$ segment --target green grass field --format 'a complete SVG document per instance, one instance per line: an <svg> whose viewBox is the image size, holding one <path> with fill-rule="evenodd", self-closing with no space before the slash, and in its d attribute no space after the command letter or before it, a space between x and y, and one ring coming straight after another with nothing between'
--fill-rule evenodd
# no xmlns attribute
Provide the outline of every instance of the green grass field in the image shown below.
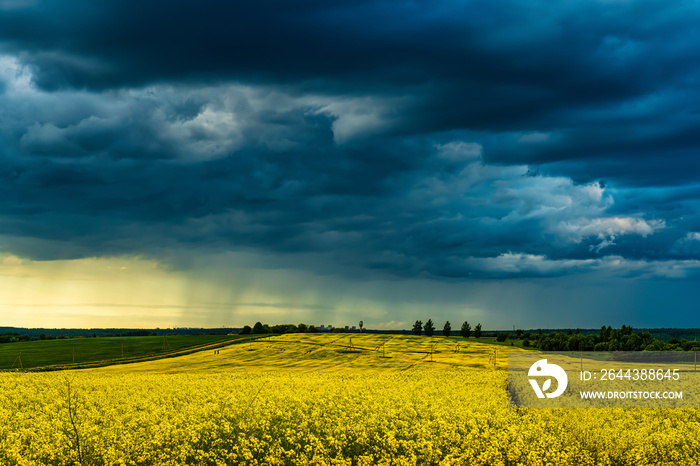
<svg viewBox="0 0 700 466"><path fill-rule="evenodd" d="M165 342L163 336L129 337L78 338L9 343L0 345L0 370L4 370L18 367L20 356L23 369L29 369L46 366L65 365L145 357L171 353L176 351L199 346L224 342L244 337L235 335L175 335L165 337Z"/></svg>

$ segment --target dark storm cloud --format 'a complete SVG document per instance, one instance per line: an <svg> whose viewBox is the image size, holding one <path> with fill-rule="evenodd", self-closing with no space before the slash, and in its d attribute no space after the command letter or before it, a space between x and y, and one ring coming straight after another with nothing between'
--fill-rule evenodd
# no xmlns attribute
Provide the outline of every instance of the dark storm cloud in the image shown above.
<svg viewBox="0 0 700 466"><path fill-rule="evenodd" d="M699 13L692 3L645 2L641 3L554 5L548 2L370 2L265 1L249 3L208 0L196 3L151 1L61 2L52 0L2 13L0 24L5 49L17 53L34 68L34 81L45 89L71 87L106 88L185 80L234 80L291 84L336 92L400 92L425 86L436 109L433 125L475 125L490 129L495 125L520 129L523 119L578 105L605 105L648 94L664 84L688 85L682 78L697 68L693 43L699 37L695 27ZM450 113L445 97L454 104ZM423 127L431 122L417 121Z"/></svg>
<svg viewBox="0 0 700 466"><path fill-rule="evenodd" d="M245 249L287 254L316 253L339 267L382 274L449 278L547 276L582 273L675 277L690 273L700 259L697 190L700 97L697 53L699 10L691 3L644 2L559 4L528 2L223 2L17 2L0 13L0 155L0 212L4 248L38 259L127 254L163 254L176 248Z"/></svg>

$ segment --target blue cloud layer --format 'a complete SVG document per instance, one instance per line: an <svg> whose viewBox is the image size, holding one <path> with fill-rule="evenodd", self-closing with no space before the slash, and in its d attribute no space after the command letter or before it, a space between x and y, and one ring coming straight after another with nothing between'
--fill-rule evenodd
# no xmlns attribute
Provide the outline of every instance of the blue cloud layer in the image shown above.
<svg viewBox="0 0 700 466"><path fill-rule="evenodd" d="M697 174L698 122L698 9L690 2L649 2L553 4L542 2L258 2L250 4L212 2L48 2L18 3L0 12L0 195L3 249L37 259L136 254L170 257L177 249L255 250L277 254L311 253L354 274L445 279L542 277L585 273L620 276L673 278L692 277L700 259Z"/></svg>

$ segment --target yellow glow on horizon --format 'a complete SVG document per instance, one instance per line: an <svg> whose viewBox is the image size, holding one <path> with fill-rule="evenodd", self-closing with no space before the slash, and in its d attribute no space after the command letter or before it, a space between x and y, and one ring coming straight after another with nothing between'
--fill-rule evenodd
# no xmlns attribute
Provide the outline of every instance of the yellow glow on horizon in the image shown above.
<svg viewBox="0 0 700 466"><path fill-rule="evenodd" d="M129 258L89 258L73 260L43 261L33 261L6 254L0 261L0 311L3 316L4 325L13 326L48 327L125 327L162 326L163 321L172 320L173 324L177 324L184 305L182 290L186 288L187 277L179 272L167 271L156 262L135 257Z"/></svg>
<svg viewBox="0 0 700 466"><path fill-rule="evenodd" d="M295 302L315 302L312 289L297 290L297 295L290 302L285 291L276 286L284 277L279 277L279 271L268 271L258 274L252 269L237 269L232 266L230 270L199 268L195 270L173 270L155 261L134 257L89 258L70 260L34 261L11 255L0 256L0 314L3 326L61 328L80 327L138 327L143 328L243 326L261 319L271 323L293 322L299 319L313 323L319 319L313 316L313 311L295 306Z"/></svg>
<svg viewBox="0 0 700 466"><path fill-rule="evenodd" d="M199 255L184 269L171 268L156 261L138 257L87 258L71 260L35 261L13 255L0 255L0 326L59 328L107 328L240 327L260 321L271 324L301 322L314 325L357 325L360 319L376 328L395 329L410 327L414 319L425 319L426 301L411 299L406 290L420 294L424 284L419 282L369 281L348 282L331 275L318 275L294 268L280 267L266 267L258 262L259 257L248 253L227 252L217 254ZM478 309L466 309L462 303L456 303L460 314L466 311L474 318L485 313ZM452 312L447 306L430 316L438 320Z"/></svg>

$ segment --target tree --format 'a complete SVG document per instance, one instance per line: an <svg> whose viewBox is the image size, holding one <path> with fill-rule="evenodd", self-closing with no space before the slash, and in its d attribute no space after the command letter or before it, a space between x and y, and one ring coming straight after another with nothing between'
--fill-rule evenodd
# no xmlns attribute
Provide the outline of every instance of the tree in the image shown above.
<svg viewBox="0 0 700 466"><path fill-rule="evenodd" d="M568 338L568 346L567 350L574 351L578 351L583 350L582 345L583 347L583 342L584 338L582 335L578 334L576 335L572 335L572 336Z"/></svg>
<svg viewBox="0 0 700 466"><path fill-rule="evenodd" d="M309 325L308 329L308 333L317 333L320 331L313 325Z"/></svg>
<svg viewBox="0 0 700 466"><path fill-rule="evenodd" d="M260 322L256 322L253 327L253 329L252 329L254 334L260 334L267 333L264 328L263 324Z"/></svg>
<svg viewBox="0 0 700 466"><path fill-rule="evenodd" d="M451 332L451 325L449 321L446 321L446 322L443 329L443 335L447 337L449 337Z"/></svg>
<svg viewBox="0 0 700 466"><path fill-rule="evenodd" d="M245 325L242 330L241 333L241 334L246 335L251 333L252 329L249 325Z"/></svg>
<svg viewBox="0 0 700 466"><path fill-rule="evenodd" d="M301 323L297 326L299 334L300 333L306 333L308 329L308 327L306 324L302 323Z"/></svg>
<svg viewBox="0 0 700 466"><path fill-rule="evenodd" d="M469 338L471 334L471 325L467 322L469 321L465 321L462 325L460 330L461 336L465 338Z"/></svg>
<svg viewBox="0 0 700 466"><path fill-rule="evenodd" d="M423 321L417 320L414 325L413 328L413 334L416 335L420 336L421 335L422 327L422 322Z"/></svg>
<svg viewBox="0 0 700 466"><path fill-rule="evenodd" d="M298 327L293 324L277 324L270 327L268 331L264 332L265 333L285 334L286 333L298 333ZM265 326L262 327L265 328Z"/></svg>
<svg viewBox="0 0 700 466"><path fill-rule="evenodd" d="M482 334L482 325L479 323L475 326L474 331L474 335L476 338L480 338Z"/></svg>
<svg viewBox="0 0 700 466"><path fill-rule="evenodd" d="M631 333L626 340L627 341L623 340L623 350L628 351L637 351L641 350L642 339L636 334Z"/></svg>
<svg viewBox="0 0 700 466"><path fill-rule="evenodd" d="M424 329L426 336L433 336L434 330L435 329L433 323L431 319L430 319L425 323L424 328Z"/></svg>
<svg viewBox="0 0 700 466"><path fill-rule="evenodd" d="M606 342L598 342L594 347L594 351L607 351L608 349L608 343Z"/></svg>

